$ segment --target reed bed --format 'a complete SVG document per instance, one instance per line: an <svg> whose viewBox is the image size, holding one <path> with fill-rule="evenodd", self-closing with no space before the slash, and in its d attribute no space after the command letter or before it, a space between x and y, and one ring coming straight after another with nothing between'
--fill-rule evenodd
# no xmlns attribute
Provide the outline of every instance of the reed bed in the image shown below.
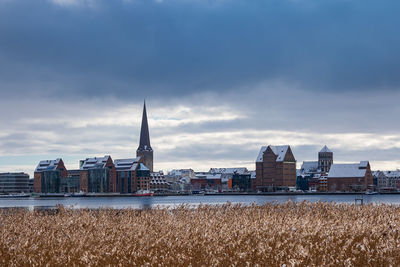
<svg viewBox="0 0 400 267"><path fill-rule="evenodd" d="M360 206L345 204L313 203L296 203L288 202L284 204L268 204L261 206L224 205L220 206L201 206L194 208L183 206L174 209L132 210L115 210L111 209L89 210L71 210L60 207L57 212L48 212L16 210L0 210L0 266L19 266L23 265L38 266L105 266L110 265L127 266L284 266L398 266L400 262L400 241L399 237L400 207L388 205L368 205Z"/></svg>

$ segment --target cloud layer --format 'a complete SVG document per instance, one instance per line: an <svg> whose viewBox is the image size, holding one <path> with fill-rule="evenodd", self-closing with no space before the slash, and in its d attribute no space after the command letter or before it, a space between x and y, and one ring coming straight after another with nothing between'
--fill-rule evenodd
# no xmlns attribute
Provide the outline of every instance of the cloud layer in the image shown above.
<svg viewBox="0 0 400 267"><path fill-rule="evenodd" d="M400 36L397 32L400 18L397 14L400 2L392 0L383 2L355 0L299 0L221 0L197 1L168 0L162 1L134 0L107 1L103 0L2 0L0 5L0 107L2 128L0 132L0 171L23 169L31 172L37 161L46 157L64 157L74 168L80 158L110 153L114 157L134 156L138 138L142 100L146 98L149 105L150 130L158 167L164 169L187 167L206 169L210 167L242 165L252 168L260 146L267 144L291 144L298 161L314 159L318 150L325 144L335 151L335 160L343 162L370 159L374 168L399 168L399 126L398 122L400 89L400 55L397 50L400 45Z"/></svg>

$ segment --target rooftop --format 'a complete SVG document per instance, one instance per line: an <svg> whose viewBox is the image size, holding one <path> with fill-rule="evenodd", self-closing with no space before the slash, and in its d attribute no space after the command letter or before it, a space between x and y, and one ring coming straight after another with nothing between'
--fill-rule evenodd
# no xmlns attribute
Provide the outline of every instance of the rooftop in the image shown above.
<svg viewBox="0 0 400 267"><path fill-rule="evenodd" d="M365 163L365 161L361 161L363 162L352 164L332 164L328 175L328 178L345 178L360 177L364 177L366 172Z"/></svg>
<svg viewBox="0 0 400 267"><path fill-rule="evenodd" d="M320 152L324 153L327 152L333 152L325 145L321 150Z"/></svg>

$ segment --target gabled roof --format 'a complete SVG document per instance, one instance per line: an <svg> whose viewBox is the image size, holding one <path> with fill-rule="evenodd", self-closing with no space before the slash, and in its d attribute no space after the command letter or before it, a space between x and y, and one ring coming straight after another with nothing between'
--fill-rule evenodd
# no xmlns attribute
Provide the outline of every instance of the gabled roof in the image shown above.
<svg viewBox="0 0 400 267"><path fill-rule="evenodd" d="M318 161L303 161L303 163L301 167L301 172L304 173L317 172L318 170Z"/></svg>
<svg viewBox="0 0 400 267"><path fill-rule="evenodd" d="M326 145L321 149L320 153L323 152L321 153L328 152L332 152Z"/></svg>
<svg viewBox="0 0 400 267"><path fill-rule="evenodd" d="M328 175L328 178L346 178L361 177L365 177L366 171L365 165L363 161L359 163L353 164L332 164Z"/></svg>
<svg viewBox="0 0 400 267"><path fill-rule="evenodd" d="M266 146L262 146L261 148L258 156L256 162L262 162L263 160L263 155L269 146L270 147L273 153L277 156L276 160L277 162L281 162L284 161L285 156L289 148L289 145L275 146L269 145L268 147Z"/></svg>
<svg viewBox="0 0 400 267"><path fill-rule="evenodd" d="M84 161L83 159L80 169L83 170L90 169L105 168L107 161L110 157L111 156L104 156L104 157L97 158L99 157L87 158Z"/></svg>
<svg viewBox="0 0 400 267"><path fill-rule="evenodd" d="M256 160L256 162L262 162L263 160L263 155L266 150L267 150L267 146L262 146Z"/></svg>
<svg viewBox="0 0 400 267"><path fill-rule="evenodd" d="M137 158L123 159L118 159L114 160L114 164L117 171L128 170L136 170L137 167L141 158L139 157L135 157Z"/></svg>
<svg viewBox="0 0 400 267"><path fill-rule="evenodd" d="M288 145L285 145L281 146L269 146L277 157L276 161L278 162L280 161L284 161L284 159L289 147Z"/></svg>
<svg viewBox="0 0 400 267"><path fill-rule="evenodd" d="M61 160L62 159L58 158L54 160L46 160L40 161L38 165L35 170L35 172L48 171L52 170L56 170Z"/></svg>

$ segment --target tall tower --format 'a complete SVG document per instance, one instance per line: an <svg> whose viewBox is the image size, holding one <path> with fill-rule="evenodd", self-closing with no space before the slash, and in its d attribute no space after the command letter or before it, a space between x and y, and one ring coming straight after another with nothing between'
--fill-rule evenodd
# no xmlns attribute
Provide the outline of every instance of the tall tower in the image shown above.
<svg viewBox="0 0 400 267"><path fill-rule="evenodd" d="M143 158L144 165L152 172L153 172L153 151L150 144L150 140L148 124L147 117L145 101L144 103L141 128L139 146L136 152L137 152L137 156L139 156Z"/></svg>
<svg viewBox="0 0 400 267"><path fill-rule="evenodd" d="M323 172L329 172L330 168L333 163L333 152L325 145L318 154L318 168Z"/></svg>

